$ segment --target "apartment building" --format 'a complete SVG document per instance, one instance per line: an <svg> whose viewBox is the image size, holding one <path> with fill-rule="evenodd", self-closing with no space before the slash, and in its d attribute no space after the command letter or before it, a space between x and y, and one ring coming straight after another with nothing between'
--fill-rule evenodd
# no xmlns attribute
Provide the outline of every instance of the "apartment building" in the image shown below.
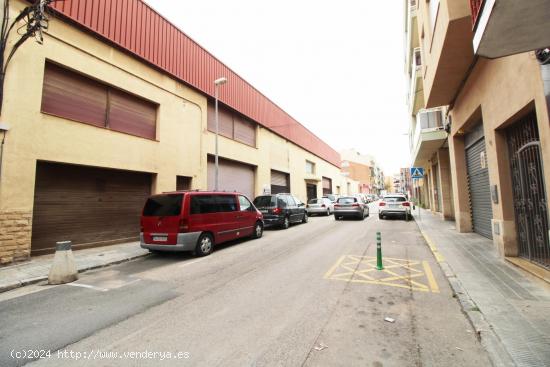
<svg viewBox="0 0 550 367"><path fill-rule="evenodd" d="M128 0L121 7L116 0L89 3L83 0L74 0L69 2L54 2L47 32L41 45L29 39L15 54L7 71L1 120L4 140L0 171L0 264L6 264L53 251L56 241L71 240L75 249L105 245L137 239L139 234L139 217L144 200L152 193L184 189L214 189L215 124L214 113L215 79L226 77L228 83L219 86L219 190L240 191L251 197L266 192L291 192L303 200L337 191L343 194L355 189L352 182L340 174L340 156L337 152L142 1ZM9 9L11 21L30 3L21 0L11 0ZM8 45L12 46L20 35L13 31Z"/></svg>
<svg viewBox="0 0 550 367"><path fill-rule="evenodd" d="M342 172L352 179L359 182L359 193L369 193L378 194L384 187L383 173L375 158L371 155L361 153L354 149L348 149L340 151L340 155L342 160L341 166Z"/></svg>
<svg viewBox="0 0 550 367"><path fill-rule="evenodd" d="M409 100L411 115L411 149L414 165L422 164L427 170L424 185L430 207L448 218L454 217L459 232L474 232L491 239L501 255L520 266L544 272L550 268L547 193L550 189L550 151L549 102L550 90L549 51L540 48L549 47L547 20L550 7L550 1L521 2L484 0L408 0L407 5L407 63L412 85Z"/></svg>

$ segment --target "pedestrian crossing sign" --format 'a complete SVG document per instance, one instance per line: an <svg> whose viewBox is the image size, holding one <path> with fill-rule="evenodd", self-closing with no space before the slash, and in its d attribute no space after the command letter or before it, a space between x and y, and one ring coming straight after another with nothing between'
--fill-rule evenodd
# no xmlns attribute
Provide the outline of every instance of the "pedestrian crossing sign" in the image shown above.
<svg viewBox="0 0 550 367"><path fill-rule="evenodd" d="M418 167L411 167L410 170L411 174L411 178L416 179L418 179L423 178L424 174L424 168Z"/></svg>

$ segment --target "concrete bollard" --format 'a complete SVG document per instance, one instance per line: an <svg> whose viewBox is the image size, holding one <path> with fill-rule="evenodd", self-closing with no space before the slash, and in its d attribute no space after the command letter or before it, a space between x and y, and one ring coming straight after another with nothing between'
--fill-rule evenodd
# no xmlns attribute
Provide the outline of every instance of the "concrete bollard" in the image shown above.
<svg viewBox="0 0 550 367"><path fill-rule="evenodd" d="M71 249L72 243L71 241L56 242L56 250L53 263L48 276L48 284L54 285L72 282L78 279L78 273L73 254Z"/></svg>

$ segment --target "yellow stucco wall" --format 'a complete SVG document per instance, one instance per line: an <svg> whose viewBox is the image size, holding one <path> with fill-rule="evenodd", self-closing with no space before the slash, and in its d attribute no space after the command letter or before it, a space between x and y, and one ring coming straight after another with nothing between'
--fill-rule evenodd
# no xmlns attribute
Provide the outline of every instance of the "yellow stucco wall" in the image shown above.
<svg viewBox="0 0 550 367"><path fill-rule="evenodd" d="M5 141L0 189L0 264L28 258L30 254L36 163L40 160L154 173L152 192L170 191L176 189L176 175L193 177L192 189L207 189L207 154L214 154L214 134L207 130L207 97L117 49L66 23L53 19L42 46L30 40L19 49L8 70L5 85L5 96L1 120L11 126ZM45 60L51 61L157 103L157 141L150 140L40 113ZM257 147L252 147L220 136L219 145L220 156L257 166L255 184L256 195L261 193L264 185L270 185L270 169L276 169L290 174L292 193L306 201L306 178L330 177L333 181L333 192L339 184L344 195L350 182L350 190L357 190L356 183L342 177L338 168L264 128L257 127ZM315 177L308 177L305 172L305 159L316 163ZM18 14L27 3L15 0L11 5L11 15ZM322 181L317 182L318 196L322 196Z"/></svg>

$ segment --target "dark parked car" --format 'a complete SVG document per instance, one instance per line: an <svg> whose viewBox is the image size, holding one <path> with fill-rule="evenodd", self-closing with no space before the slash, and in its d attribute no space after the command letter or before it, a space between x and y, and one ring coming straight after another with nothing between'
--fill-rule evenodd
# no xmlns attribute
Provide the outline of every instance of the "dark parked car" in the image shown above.
<svg viewBox="0 0 550 367"><path fill-rule="evenodd" d="M285 229L289 227L291 223L304 223L308 222L308 217L305 204L290 194L282 193L283 194L268 195L264 195L256 197L253 203L263 215L264 222L266 226L279 226Z"/></svg>

